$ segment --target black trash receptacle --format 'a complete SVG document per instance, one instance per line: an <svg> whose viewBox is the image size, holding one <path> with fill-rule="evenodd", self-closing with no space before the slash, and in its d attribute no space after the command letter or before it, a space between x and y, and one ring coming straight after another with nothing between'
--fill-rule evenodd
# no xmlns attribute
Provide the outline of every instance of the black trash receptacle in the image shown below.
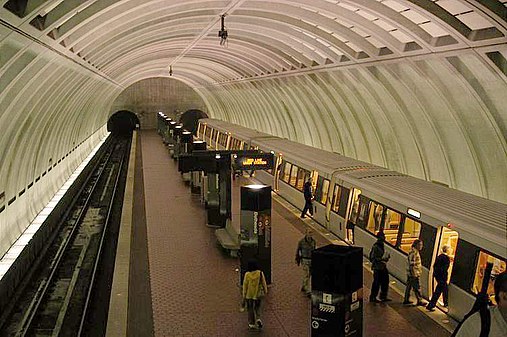
<svg viewBox="0 0 507 337"><path fill-rule="evenodd" d="M362 248L358 247L331 245L316 249L312 254L312 300L311 323L311 337L327 337L350 336L359 337L363 335L363 312L363 287Z"/></svg>

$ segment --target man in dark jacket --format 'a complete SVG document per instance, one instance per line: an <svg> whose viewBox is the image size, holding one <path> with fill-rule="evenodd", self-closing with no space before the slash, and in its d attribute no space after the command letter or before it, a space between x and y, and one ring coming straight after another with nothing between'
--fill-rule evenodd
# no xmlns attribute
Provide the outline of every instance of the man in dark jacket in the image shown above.
<svg viewBox="0 0 507 337"><path fill-rule="evenodd" d="M432 297L426 308L430 311L433 311L440 296L443 294L444 306L447 307L448 305L448 286L447 282L448 278L448 271L450 264L450 259L448 255L450 252L451 247L445 244L442 248L442 252L436 259L433 268L433 276L437 282L437 285L434 292Z"/></svg>
<svg viewBox="0 0 507 337"><path fill-rule="evenodd" d="M389 273L387 267L387 262L390 257L388 253L386 255L384 247L385 235L382 231L377 233L377 241L372 247L369 258L372 265L373 275L373 282L370 296L369 301L374 303L392 301L387 297L389 286ZM380 301L377 297L380 288Z"/></svg>
<svg viewBox="0 0 507 337"><path fill-rule="evenodd" d="M303 187L303 191L305 200L305 204L300 217L305 219L306 213L309 209L311 215L313 216L313 206L312 202L314 197L313 196L312 190L311 177L309 177L305 183Z"/></svg>

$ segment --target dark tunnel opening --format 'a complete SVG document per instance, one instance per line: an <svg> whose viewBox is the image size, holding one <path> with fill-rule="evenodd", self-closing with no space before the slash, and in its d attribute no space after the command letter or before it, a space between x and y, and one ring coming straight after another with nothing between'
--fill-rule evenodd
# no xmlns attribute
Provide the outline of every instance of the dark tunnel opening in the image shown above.
<svg viewBox="0 0 507 337"><path fill-rule="evenodd" d="M107 130L111 132L113 135L120 136L130 136L133 130L140 127L140 122L137 116L133 113L129 111L123 110L124 111L119 111L113 114L109 119L107 123Z"/></svg>
<svg viewBox="0 0 507 337"><path fill-rule="evenodd" d="M200 110L196 109L190 109L183 113L180 117L179 122L184 125L183 126L184 128L195 135L197 130L198 122L199 119L204 118L209 118L207 114L204 112Z"/></svg>

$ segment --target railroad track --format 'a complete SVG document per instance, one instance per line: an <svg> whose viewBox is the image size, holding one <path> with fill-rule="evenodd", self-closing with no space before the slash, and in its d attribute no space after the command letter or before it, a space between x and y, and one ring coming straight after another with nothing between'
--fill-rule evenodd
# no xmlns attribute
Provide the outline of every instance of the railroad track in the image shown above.
<svg viewBox="0 0 507 337"><path fill-rule="evenodd" d="M42 263L15 307L7 325L0 334L19 337L30 336L84 336L85 327L89 314L90 303L92 298L108 228L113 212L118 212L118 207L114 207L116 194L124 167L128 162L128 155L130 148L130 139L112 139L107 150L102 156L97 168L91 176L69 215L60 228L59 233L47 250Z"/></svg>

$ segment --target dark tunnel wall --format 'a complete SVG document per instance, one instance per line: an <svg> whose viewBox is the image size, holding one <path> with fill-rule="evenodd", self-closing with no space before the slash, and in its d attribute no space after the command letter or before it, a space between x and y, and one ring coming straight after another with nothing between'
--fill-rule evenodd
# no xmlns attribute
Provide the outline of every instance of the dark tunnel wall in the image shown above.
<svg viewBox="0 0 507 337"><path fill-rule="evenodd" d="M184 125L183 126L185 129L195 134L197 130L198 120L202 118L209 118L207 114L204 112L200 110L196 109L190 109L183 113L180 117L179 122Z"/></svg>
<svg viewBox="0 0 507 337"><path fill-rule="evenodd" d="M119 111L113 114L109 119L107 123L107 130L116 135L123 136L129 136L135 129L140 127L140 122L137 116L133 113L129 111L123 110L124 111Z"/></svg>

